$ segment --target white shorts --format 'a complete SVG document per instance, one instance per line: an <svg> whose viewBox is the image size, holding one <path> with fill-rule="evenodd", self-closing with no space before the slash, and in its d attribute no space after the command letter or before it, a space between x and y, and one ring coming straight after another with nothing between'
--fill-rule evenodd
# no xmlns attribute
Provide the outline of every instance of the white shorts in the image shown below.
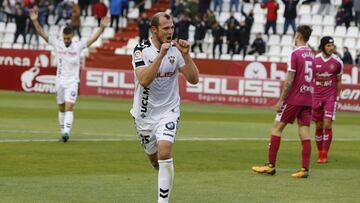
<svg viewBox="0 0 360 203"><path fill-rule="evenodd" d="M156 123L150 124L144 124L140 122L135 120L135 125L137 132L139 138L146 154L151 155L156 153L157 151L157 143L161 140L170 141L168 142L174 143L178 126L179 119L179 115L178 113L170 112L163 118Z"/></svg>
<svg viewBox="0 0 360 203"><path fill-rule="evenodd" d="M58 104L62 104L66 102L68 102L75 103L77 99L78 93L78 83L74 83L70 85L67 85L65 88L63 85L59 84L56 85L56 99Z"/></svg>

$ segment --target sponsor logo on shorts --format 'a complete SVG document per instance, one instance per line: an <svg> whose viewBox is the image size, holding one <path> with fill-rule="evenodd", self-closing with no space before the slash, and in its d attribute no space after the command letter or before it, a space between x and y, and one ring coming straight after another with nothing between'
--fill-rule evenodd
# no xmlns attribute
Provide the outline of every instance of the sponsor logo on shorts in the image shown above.
<svg viewBox="0 0 360 203"><path fill-rule="evenodd" d="M74 91L72 91L71 94L72 97L75 97L76 96L76 92Z"/></svg>
<svg viewBox="0 0 360 203"><path fill-rule="evenodd" d="M167 136L174 137L174 135L167 133L163 133L164 136Z"/></svg>
<svg viewBox="0 0 360 203"><path fill-rule="evenodd" d="M165 127L169 130L174 130L175 128L175 123L173 122L169 122L165 124Z"/></svg>

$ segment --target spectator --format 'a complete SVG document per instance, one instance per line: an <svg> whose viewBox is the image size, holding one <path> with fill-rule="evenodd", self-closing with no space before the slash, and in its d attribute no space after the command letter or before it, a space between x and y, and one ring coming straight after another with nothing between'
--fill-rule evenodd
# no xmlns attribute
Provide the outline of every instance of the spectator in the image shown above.
<svg viewBox="0 0 360 203"><path fill-rule="evenodd" d="M16 43L19 36L20 35L24 36L23 37L23 44L26 44L26 28L28 15L26 14L24 9L19 5L18 5L16 10L16 14L11 16L15 19L16 26L16 30L14 40L13 44L14 43Z"/></svg>
<svg viewBox="0 0 360 203"><path fill-rule="evenodd" d="M246 49L249 44L251 32L252 26L254 22L254 15L253 10L250 10L249 14L246 14L243 9L243 5L241 8L241 13L245 18L245 28L244 43L245 48L244 51L244 57L246 54Z"/></svg>
<svg viewBox="0 0 360 203"><path fill-rule="evenodd" d="M169 8L172 12L175 8L176 6L176 0L169 0Z"/></svg>
<svg viewBox="0 0 360 203"><path fill-rule="evenodd" d="M186 13L186 2L182 1L176 3L176 7L172 13L172 14L174 18L178 18L182 15Z"/></svg>
<svg viewBox="0 0 360 203"><path fill-rule="evenodd" d="M242 50L243 52L243 57L247 56L246 55L247 49L247 47L249 43L249 37L250 37L247 32L247 28L245 22L246 21L242 21L237 29L237 42L238 46L236 52L236 54L240 54Z"/></svg>
<svg viewBox="0 0 360 203"><path fill-rule="evenodd" d="M188 13L188 14L192 20L199 14L199 0L189 0L186 6L186 10Z"/></svg>
<svg viewBox="0 0 360 203"><path fill-rule="evenodd" d="M93 16L95 16L98 22L98 26L100 26L101 19L105 17L106 16L108 11L108 7L106 5L103 1L104 0L100 0L95 4L94 4L92 8L92 12Z"/></svg>
<svg viewBox="0 0 360 203"><path fill-rule="evenodd" d="M335 16L335 25L337 26L341 26L345 21L345 10L343 8L339 7L337 8L337 12Z"/></svg>
<svg viewBox="0 0 360 203"><path fill-rule="evenodd" d="M213 26L216 22L216 18L213 12L214 11L208 10L207 11L207 12L205 16L204 20L206 24L207 29L212 29Z"/></svg>
<svg viewBox="0 0 360 203"><path fill-rule="evenodd" d="M344 53L342 58L341 58L344 64L353 64L353 59L351 53L349 51L348 47L344 47L343 49Z"/></svg>
<svg viewBox="0 0 360 203"><path fill-rule="evenodd" d="M266 21L265 28L265 34L269 35L268 34L268 30L269 32L270 26L273 30L273 34L275 34L277 33L276 29L277 13L278 8L279 10L279 6L276 1L277 0L269 0L265 3L262 3L261 6L261 8L267 9Z"/></svg>
<svg viewBox="0 0 360 203"><path fill-rule="evenodd" d="M58 9L58 8L61 4L63 0L54 0L53 3L53 9L51 13L54 15L55 15Z"/></svg>
<svg viewBox="0 0 360 203"><path fill-rule="evenodd" d="M121 0L121 16L127 19L129 8L129 0Z"/></svg>
<svg viewBox="0 0 360 203"><path fill-rule="evenodd" d="M322 14L325 9L325 15L329 15L331 7L331 0L320 0L320 4L319 9L318 8L317 14Z"/></svg>
<svg viewBox="0 0 360 203"><path fill-rule="evenodd" d="M227 54L236 54L236 48L237 34L236 25L233 23L231 23L226 31L227 47Z"/></svg>
<svg viewBox="0 0 360 203"><path fill-rule="evenodd" d="M211 0L199 0L199 13L201 14L205 14L207 11L208 10L210 9Z"/></svg>
<svg viewBox="0 0 360 203"><path fill-rule="evenodd" d="M189 36L189 28L191 24L190 18L185 14L183 15L182 15L179 22L175 24L176 31L177 35L176 35L178 39L188 40Z"/></svg>
<svg viewBox="0 0 360 203"><path fill-rule="evenodd" d="M263 41L261 33L257 33L256 36L256 38L252 44L251 47L250 52L249 50L248 54L252 54L250 55L257 53L260 55L264 54L265 52L266 44L264 40Z"/></svg>
<svg viewBox="0 0 360 203"><path fill-rule="evenodd" d="M358 50L357 53L355 60L356 65L360 65L360 50Z"/></svg>
<svg viewBox="0 0 360 203"><path fill-rule="evenodd" d="M231 12L233 7L235 7L235 11L238 12L239 10L239 8L240 0L230 0L230 12Z"/></svg>
<svg viewBox="0 0 360 203"><path fill-rule="evenodd" d="M68 3L64 1L65 2L60 3L58 7L57 13L58 15L57 19L55 23L55 25L59 25L57 24L63 19L65 21L69 18L71 14L71 10L69 8ZM70 10L70 12L68 11Z"/></svg>
<svg viewBox="0 0 360 203"><path fill-rule="evenodd" d="M119 20L122 8L121 9L122 3L121 5L121 0L110 0L110 8L111 22L111 26L112 28L115 21L115 31L117 32L119 29Z"/></svg>
<svg viewBox="0 0 360 203"><path fill-rule="evenodd" d="M28 43L30 46L33 35L35 35L36 45L37 49L39 46L39 36L36 31L32 21L31 20L28 24L27 32L30 36L29 37ZM38 7L33 5L32 4L29 8L29 9L33 9L38 10ZM39 23L42 28L43 24Z"/></svg>
<svg viewBox="0 0 360 203"><path fill-rule="evenodd" d="M16 0L4 0L3 5L4 12L6 15L6 23L11 22L13 22L14 18L15 15L17 11L16 10Z"/></svg>
<svg viewBox="0 0 360 203"><path fill-rule="evenodd" d="M359 0L355 0L354 3L355 19L355 24L356 26L360 26L360 2Z"/></svg>
<svg viewBox="0 0 360 203"><path fill-rule="evenodd" d="M284 25L284 29L283 33L284 35L287 33L289 25L292 27L294 35L296 31L296 22L295 22L297 15L297 5L299 2L299 0L282 0L285 5L284 17L285 19Z"/></svg>
<svg viewBox="0 0 360 203"><path fill-rule="evenodd" d="M80 30L81 22L81 18L80 20L81 13L79 5L74 2L72 2L72 10L71 21L70 25L74 31L75 32L77 33L80 39L81 39L81 34Z"/></svg>
<svg viewBox="0 0 360 203"><path fill-rule="evenodd" d="M5 18L5 15L3 5L3 0L0 0L0 22L3 22Z"/></svg>
<svg viewBox="0 0 360 203"><path fill-rule="evenodd" d="M213 27L212 33L213 39L213 48L212 52L213 54L213 58L215 58L215 51L217 46L219 46L219 51L220 55L218 56L222 55L222 51L223 37L225 33L225 32L224 28L220 26L219 22L215 22L214 26Z"/></svg>
<svg viewBox="0 0 360 203"><path fill-rule="evenodd" d="M38 18L40 19L38 19L41 26L46 25L48 25L49 27L48 18L48 17L50 13L50 8L49 1L43 0L41 0L38 7Z"/></svg>
<svg viewBox="0 0 360 203"><path fill-rule="evenodd" d="M353 19L353 1L351 0L343 0L342 3L341 7L344 9L344 22L347 29L350 25L350 23Z"/></svg>
<svg viewBox="0 0 360 203"><path fill-rule="evenodd" d="M191 52L194 52L196 46L198 46L201 53L203 52L202 45L203 42L206 35L206 27L205 23L199 15L197 15L196 17L195 15L195 20L193 24L195 27L194 43L191 47Z"/></svg>
<svg viewBox="0 0 360 203"><path fill-rule="evenodd" d="M230 16L225 22L225 24L224 22L226 28L229 28L231 24L234 24L235 28L237 26L239 26L239 21L235 18L234 13L235 12L230 12Z"/></svg>
<svg viewBox="0 0 360 203"><path fill-rule="evenodd" d="M216 12L218 7L219 7L219 13L223 12L222 11L223 4L223 0L214 0L214 12Z"/></svg>
<svg viewBox="0 0 360 203"><path fill-rule="evenodd" d="M89 0L78 0L78 5L81 12L80 11L80 15L85 16L83 15L88 16L88 9L90 2Z"/></svg>
<svg viewBox="0 0 360 203"><path fill-rule="evenodd" d="M148 39L149 35L150 24L150 20L148 19L147 14L148 13L144 12L142 14L141 12L141 17L138 23L139 30L140 42L141 43L143 41Z"/></svg>
<svg viewBox="0 0 360 203"><path fill-rule="evenodd" d="M135 0L135 5L136 3L135 7L138 7L139 11L139 13L143 13L145 10L145 1L143 0ZM172 9L171 11L173 11Z"/></svg>

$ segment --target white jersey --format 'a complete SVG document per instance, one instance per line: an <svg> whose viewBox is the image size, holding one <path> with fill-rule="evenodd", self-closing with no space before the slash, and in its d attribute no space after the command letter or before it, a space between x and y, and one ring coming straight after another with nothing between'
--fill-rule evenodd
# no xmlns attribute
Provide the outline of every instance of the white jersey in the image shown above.
<svg viewBox="0 0 360 203"><path fill-rule="evenodd" d="M63 41L58 39L54 36L50 36L48 42L49 44L53 46L57 57L57 71L56 84L67 85L80 82L79 74L80 70L80 63L81 51L87 47L87 43L83 41L73 41L69 47L66 47Z"/></svg>
<svg viewBox="0 0 360 203"><path fill-rule="evenodd" d="M154 123L158 121L169 112L179 112L180 101L178 80L179 68L185 65L182 55L178 49L174 45L169 48L161 63L156 77L149 86L145 88L141 86L135 73L135 90L133 107L130 112L135 119L143 123ZM132 64L135 70L140 67L149 66L159 54L159 50L154 46L150 39L141 44L137 45L134 50L132 58Z"/></svg>

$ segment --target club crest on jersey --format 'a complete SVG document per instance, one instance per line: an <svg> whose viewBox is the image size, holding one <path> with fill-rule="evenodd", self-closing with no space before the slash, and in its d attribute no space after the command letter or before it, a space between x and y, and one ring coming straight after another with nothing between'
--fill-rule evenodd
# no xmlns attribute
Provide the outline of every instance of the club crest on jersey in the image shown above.
<svg viewBox="0 0 360 203"><path fill-rule="evenodd" d="M175 128L175 123L173 122L169 122L165 124L165 127L169 130L174 130Z"/></svg>
<svg viewBox="0 0 360 203"><path fill-rule="evenodd" d="M170 63L173 64L174 64L175 60L175 56L169 56L168 58Z"/></svg>
<svg viewBox="0 0 360 203"><path fill-rule="evenodd" d="M142 52L140 50L136 50L134 53L134 61L137 62L141 62L142 60Z"/></svg>
<svg viewBox="0 0 360 203"><path fill-rule="evenodd" d="M332 63L330 66L330 69L334 69L335 67L334 63L333 65Z"/></svg>

